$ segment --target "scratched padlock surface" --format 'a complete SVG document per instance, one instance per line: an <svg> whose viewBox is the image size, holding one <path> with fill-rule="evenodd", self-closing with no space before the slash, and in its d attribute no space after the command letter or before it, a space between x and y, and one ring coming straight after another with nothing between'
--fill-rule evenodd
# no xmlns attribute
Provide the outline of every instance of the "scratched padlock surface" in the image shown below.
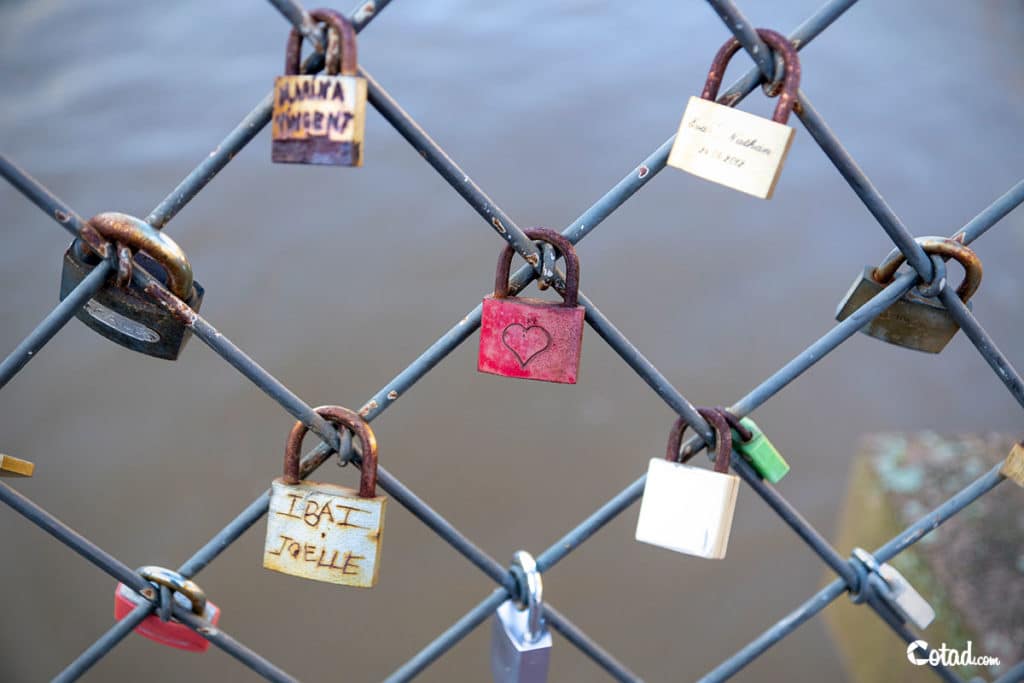
<svg viewBox="0 0 1024 683"><path fill-rule="evenodd" d="M483 303L478 371L504 376L572 384L576 383L581 351L584 309L579 307L568 308L549 301L519 297L497 299L488 296Z"/></svg>
<svg viewBox="0 0 1024 683"><path fill-rule="evenodd" d="M273 481L264 554L264 567L280 572L318 581L370 588L376 582L380 565L381 536L387 497L360 498L357 490L331 484L307 481L289 485L278 479Z"/></svg>

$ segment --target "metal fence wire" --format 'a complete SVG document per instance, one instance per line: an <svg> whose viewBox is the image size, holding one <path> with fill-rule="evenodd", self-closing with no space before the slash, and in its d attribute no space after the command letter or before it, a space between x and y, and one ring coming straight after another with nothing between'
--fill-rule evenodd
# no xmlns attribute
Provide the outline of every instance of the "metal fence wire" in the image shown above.
<svg viewBox="0 0 1024 683"><path fill-rule="evenodd" d="M836 574L834 580L699 680L707 682L726 680L845 593L877 614L885 624L909 644L918 639L892 607L893 598L874 577L875 562L884 564L1005 480L998 465L873 552L874 561L844 557L736 451L731 452L731 467ZM798 92L796 112L808 132L866 206L912 267L729 408L739 417L751 413L917 285L935 281L942 261L931 259L829 129L805 93ZM294 681L292 676L180 604L137 573L5 483L0 483L0 500L141 596L143 601L55 677L59 681L77 680L155 610L178 620L262 676L274 681ZM511 291L516 293L540 275L559 289L562 276L544 272L545 256L510 216L500 209L364 69L359 71L367 81L369 102L528 264L512 274ZM379 467L379 484L388 494L496 583L495 590L385 679L394 682L412 679L494 613L503 600L522 595L512 572L474 544L384 467ZM302 472L310 473L337 451L342 460L358 459L349 441L297 396L138 265L131 269L131 281L184 323L202 341L323 440L302 460ZM117 253L78 214L8 158L0 156L0 174L75 237L83 239L107 255L0 365L1 388L102 288L118 263ZM685 454L714 444L714 431L691 404L582 293L578 301L586 310L586 322L697 433L682 446ZM271 120L272 95L268 95L144 220L160 230ZM480 326L482 308L478 305L366 402L359 413L368 421L375 419ZM668 139L561 233L572 243L578 243L665 167L674 138ZM775 61L771 52L735 4L728 0L707 1L758 65L717 99L733 106L763 82L775 80ZM540 572L549 570L642 496L646 479L641 476L535 558ZM1024 382L975 317L950 288L943 287L938 296L960 328L1020 404L1024 407ZM184 578L193 578L267 513L270 494L267 490L177 569ZM547 601L543 612L548 624L617 680L636 681L641 679ZM1024 200L1024 179L962 227L953 237L965 244L972 243ZM787 36L799 51L855 4L855 0L831 0ZM322 47L322 29L295 0L270 1L316 48ZM389 4L389 0L368 0L349 15L356 30L363 30ZM1024 680L1024 661L1005 670L999 683ZM305 63L307 73L323 68L323 53L315 50ZM959 676L941 664L929 664L941 679L960 682Z"/></svg>

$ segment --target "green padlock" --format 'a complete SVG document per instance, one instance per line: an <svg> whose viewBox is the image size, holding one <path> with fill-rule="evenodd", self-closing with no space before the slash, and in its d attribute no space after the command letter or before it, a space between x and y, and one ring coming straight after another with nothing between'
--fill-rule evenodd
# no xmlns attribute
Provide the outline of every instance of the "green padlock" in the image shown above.
<svg viewBox="0 0 1024 683"><path fill-rule="evenodd" d="M720 409L732 429L735 448L753 467L763 479L774 484L779 482L789 471L790 467L778 451L753 420L747 417L739 419L724 409Z"/></svg>

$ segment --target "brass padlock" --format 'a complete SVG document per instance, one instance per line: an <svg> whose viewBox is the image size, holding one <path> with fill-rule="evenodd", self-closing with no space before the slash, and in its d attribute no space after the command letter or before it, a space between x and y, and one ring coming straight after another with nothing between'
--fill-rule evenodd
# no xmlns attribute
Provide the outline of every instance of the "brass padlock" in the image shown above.
<svg viewBox="0 0 1024 683"><path fill-rule="evenodd" d="M1015 443L1000 469L1000 473L1015 483L1019 486L1024 487L1024 442Z"/></svg>
<svg viewBox="0 0 1024 683"><path fill-rule="evenodd" d="M865 325L860 331L889 343L924 352L940 353L958 331L959 326L939 299L924 296L912 289ZM905 256L898 250L894 250L879 267L867 266L861 276L855 281L837 309L836 319L842 321L854 313L892 282L897 270L905 261ZM980 284L983 271L981 261L973 251L959 241L942 237L924 237L916 239L926 253L955 259L965 268L965 278L957 290L957 294L967 307L971 308L970 300Z"/></svg>
<svg viewBox="0 0 1024 683"><path fill-rule="evenodd" d="M272 161L278 163L295 163L344 166L362 166L367 85L365 79L357 76L357 50L355 30L347 18L330 8L310 11L312 19L326 23L330 34L325 64L326 75L300 75L300 65L302 34L294 27L290 33L286 53L285 74L275 80L272 120Z"/></svg>
<svg viewBox="0 0 1024 683"><path fill-rule="evenodd" d="M0 454L0 477L31 477L34 472L34 464L30 461L4 454Z"/></svg>
<svg viewBox="0 0 1024 683"><path fill-rule="evenodd" d="M668 159L667 164L697 176L763 199L771 198L795 132L793 128L785 125L797 101L801 69L796 50L784 36L769 29L756 29L760 38L780 56L784 63L784 79L772 121L715 102L728 62L741 46L734 37L725 43L714 58L701 97L690 97Z"/></svg>
<svg viewBox="0 0 1024 683"><path fill-rule="evenodd" d="M337 406L322 406L315 409L319 415L336 425L349 428L362 445L360 487L358 491L334 484L299 480L300 444L308 428L301 420L295 424L287 439L284 466L284 476L273 481L264 554L264 568L313 580L360 587L373 587L378 578L382 531L387 496L376 496L377 466L377 447L375 437L368 424L356 412Z"/></svg>
<svg viewBox="0 0 1024 683"><path fill-rule="evenodd" d="M89 221L90 226L109 242L118 246L120 273L111 273L103 287L77 311L76 317L90 328L119 345L150 356L171 360L176 359L191 335L191 329L143 291L129 283L131 260L125 260L126 254L133 254L133 260L158 279L176 296L198 313L205 291L193 278L192 268L184 252L170 237L143 221L125 214L111 212L98 214ZM101 259L82 239L75 239L64 255L60 292L61 301L92 272Z"/></svg>

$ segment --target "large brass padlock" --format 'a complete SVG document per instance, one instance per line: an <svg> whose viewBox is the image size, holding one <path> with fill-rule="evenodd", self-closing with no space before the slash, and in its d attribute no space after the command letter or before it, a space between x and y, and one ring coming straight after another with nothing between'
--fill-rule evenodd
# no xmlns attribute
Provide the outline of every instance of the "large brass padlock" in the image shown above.
<svg viewBox="0 0 1024 683"><path fill-rule="evenodd" d="M511 245L506 246L499 258L493 295L486 297L483 301L478 357L478 371L502 376L561 383L576 384L579 367L585 309L578 305L579 262L571 242L555 231L544 228L534 228L523 231L530 239L543 241L553 245L566 261L564 302L557 303L536 299L509 296L509 273L514 250Z"/></svg>
<svg viewBox="0 0 1024 683"><path fill-rule="evenodd" d="M287 439L284 466L284 476L273 481L264 554L264 568L309 579L359 587L372 587L377 582L386 496L376 496L377 466L377 447L375 437L368 424L356 412L337 406L321 406L314 410L336 426L347 427L361 444L361 478L359 491L333 484L299 480L299 463L301 442L308 428L301 420L295 424Z"/></svg>
<svg viewBox="0 0 1024 683"><path fill-rule="evenodd" d="M960 328L942 303L936 299L923 296L915 290L911 290L865 325L860 331L889 343L924 352L940 353ZM855 281L837 309L836 319L841 321L846 319L891 283L897 270L905 262L905 256L895 249L879 267L867 266L861 276ZM981 282L983 271L981 261L972 250L957 240L940 237L923 237L916 240L927 254L956 259L965 268L965 278L957 290L957 294L967 307L971 307L969 299L976 291Z"/></svg>
<svg viewBox="0 0 1024 683"><path fill-rule="evenodd" d="M667 164L697 176L763 199L771 198L794 135L794 129L785 125L797 101L801 69L796 50L783 35L767 29L757 29L758 36L782 57L785 66L783 84L772 121L716 102L722 79L729 61L741 45L734 37L725 43L714 58L701 97L690 97L668 159Z"/></svg>
<svg viewBox="0 0 1024 683"><path fill-rule="evenodd" d="M103 287L77 311L76 317L90 328L119 345L150 356L171 360L176 360L191 335L190 328L134 284L118 282L118 273L111 273ZM184 252L172 239L141 220L125 214L111 212L97 214L88 223L110 243L118 246L119 259L125 245L133 255L133 260L162 282L171 292L195 311L199 311L205 290L193 279L192 268ZM61 301L88 276L100 261L100 256L91 251L86 242L76 238L64 255L60 291Z"/></svg>
<svg viewBox="0 0 1024 683"><path fill-rule="evenodd" d="M278 163L294 163L343 166L362 166L367 85L365 79L357 76L357 47L355 30L347 18L330 8L310 11L312 19L326 23L331 34L326 55L325 75L300 75L300 65L302 34L294 27L290 34L286 51L285 74L275 80L272 119L272 161Z"/></svg>

